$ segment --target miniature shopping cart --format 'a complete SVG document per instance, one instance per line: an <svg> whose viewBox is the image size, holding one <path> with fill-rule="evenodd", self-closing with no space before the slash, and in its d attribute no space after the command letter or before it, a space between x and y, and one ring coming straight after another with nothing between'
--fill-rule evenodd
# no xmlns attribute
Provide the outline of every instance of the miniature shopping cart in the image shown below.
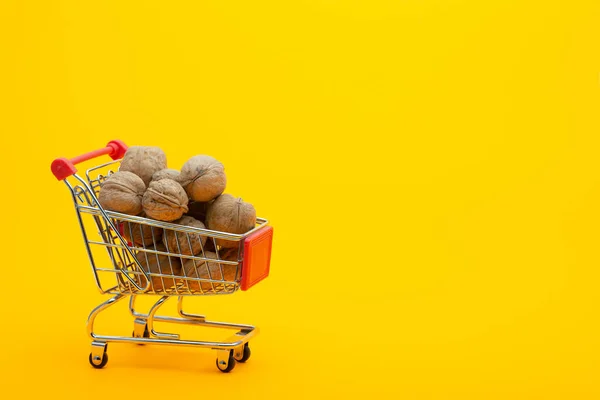
<svg viewBox="0 0 600 400"><path fill-rule="evenodd" d="M246 362L250 356L249 340L259 332L256 326L209 321L204 316L183 312L183 299L187 296L222 295L248 289L269 275L273 230L265 219L257 218L256 227L244 234L235 234L174 224L106 210L97 202L101 184L116 170L128 147L122 141L110 141L106 147L72 159L58 158L52 163L51 168L56 178L65 182L71 193L89 259L97 286L101 293L115 295L91 311L87 323L87 331L92 340L89 362L95 368L103 368L108 361L107 346L109 342L193 346L217 350L217 368L225 373L231 371L237 362ZM134 320L132 337L99 335L94 332L94 322L99 313L129 296L129 309ZM158 322L231 329L237 332L224 342L184 340L178 334L155 331L154 324ZM83 179L77 172L75 164L108 154L114 160L88 169ZM135 299L139 295L156 295L160 297L146 314L135 310ZM157 315L159 309L169 298L177 296L177 316ZM176 264L187 261L199 265L212 265L201 273L196 269L177 269ZM165 234L176 238L176 248L155 246ZM191 240L200 237L202 250L197 254L181 250L192 248ZM227 248L227 257L222 256L225 250L218 245L219 239L235 242L233 250ZM136 230L152 239L149 246L146 241L130 240L136 237ZM207 258L208 248L216 257Z"/></svg>

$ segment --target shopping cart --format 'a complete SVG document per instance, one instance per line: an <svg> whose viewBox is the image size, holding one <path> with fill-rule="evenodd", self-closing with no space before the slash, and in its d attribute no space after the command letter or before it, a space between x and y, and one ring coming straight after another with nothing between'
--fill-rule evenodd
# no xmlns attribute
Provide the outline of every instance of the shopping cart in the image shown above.
<svg viewBox="0 0 600 400"><path fill-rule="evenodd" d="M255 228L244 234L235 234L174 224L105 210L97 200L101 185L117 168L128 147L123 142L114 140L108 143L106 147L71 159L59 158L52 162L51 169L56 178L65 182L71 193L89 259L97 286L101 293L115 295L91 311L87 323L87 331L92 340L89 362L95 368L103 368L108 361L107 346L109 342L190 346L217 350L217 368L225 373L231 371L237 362L246 362L250 356L249 340L256 336L258 329L250 325L208 321L204 316L188 313L183 310L183 299L187 296L224 295L248 289L268 276L269 271L273 231L266 219L258 218ZM94 321L101 312L129 296L129 310L134 319L132 337L99 335L94 332ZM155 331L154 324L160 322L237 330L235 334L223 342L188 340L181 339L179 334ZM76 164L107 154L114 160L86 170L85 179L77 174ZM154 295L161 296L146 314L135 309L136 296ZM167 300L177 295L177 316L157 315L158 311ZM166 234L175 239L175 246L156 246ZM233 249L224 249L217 245L217 238L236 243ZM201 244L201 252L190 251L194 241ZM177 268L183 263L199 268Z"/></svg>

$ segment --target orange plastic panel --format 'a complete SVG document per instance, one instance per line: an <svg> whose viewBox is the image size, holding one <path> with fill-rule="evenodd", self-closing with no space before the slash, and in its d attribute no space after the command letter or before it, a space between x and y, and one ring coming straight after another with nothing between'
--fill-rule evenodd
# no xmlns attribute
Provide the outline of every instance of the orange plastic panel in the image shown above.
<svg viewBox="0 0 600 400"><path fill-rule="evenodd" d="M244 244L244 254L242 268L241 290L247 290L265 278L269 275L273 233L273 229L270 225L259 230L246 238Z"/></svg>

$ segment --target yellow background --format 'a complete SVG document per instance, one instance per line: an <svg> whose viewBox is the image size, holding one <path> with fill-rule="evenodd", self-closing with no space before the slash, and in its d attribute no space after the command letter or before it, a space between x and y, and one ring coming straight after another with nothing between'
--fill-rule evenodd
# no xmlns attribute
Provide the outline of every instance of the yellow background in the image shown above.
<svg viewBox="0 0 600 400"><path fill-rule="evenodd" d="M600 3L596 1L471 0L137 1L5 1L0 2L0 126L2 154L2 256L0 332L0 395L87 398L217 398L368 398L449 399L532 398L594 399L600 397L600 290L600 184L599 151ZM168 153L170 167L178 168L190 156L205 152L224 162L229 179L228 191L249 201L276 227L271 277L250 291L220 298L192 299L192 308L212 318L257 324L263 330L252 344L253 358L227 375L216 371L213 352L188 348L110 345L108 367L96 371L88 365L89 342L84 327L89 310L104 299L96 291L67 189L52 177L48 166L54 157L71 156L102 146L115 137L131 145L159 145ZM123 304L97 322L104 333L129 334L133 325Z"/></svg>

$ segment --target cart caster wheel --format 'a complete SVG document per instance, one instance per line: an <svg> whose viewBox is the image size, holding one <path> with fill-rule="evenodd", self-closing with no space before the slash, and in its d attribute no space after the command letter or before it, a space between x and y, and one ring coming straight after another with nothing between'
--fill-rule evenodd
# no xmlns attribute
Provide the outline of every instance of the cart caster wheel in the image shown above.
<svg viewBox="0 0 600 400"><path fill-rule="evenodd" d="M99 369L103 368L107 363L108 361L108 357L106 351L103 355L101 360L95 360L92 354L93 353L90 353L89 358L89 362L94 368Z"/></svg>
<svg viewBox="0 0 600 400"><path fill-rule="evenodd" d="M143 333L143 338L150 338L150 334L147 328L147 326ZM135 333L135 331L132 332L132 337L135 338L136 338ZM138 343L138 345L142 346L145 344L143 343Z"/></svg>
<svg viewBox="0 0 600 400"><path fill-rule="evenodd" d="M219 358L217 358L216 363L217 368L222 372L227 373L234 369L235 365L236 365L236 361L233 355L233 352L231 352L228 358L227 365L228 366L224 366L224 361L219 362Z"/></svg>
<svg viewBox="0 0 600 400"><path fill-rule="evenodd" d="M234 357L237 362L244 363L249 359L251 355L251 351L248 343L246 343L243 348L243 353L238 355L242 356L237 358L238 354L234 354Z"/></svg>

